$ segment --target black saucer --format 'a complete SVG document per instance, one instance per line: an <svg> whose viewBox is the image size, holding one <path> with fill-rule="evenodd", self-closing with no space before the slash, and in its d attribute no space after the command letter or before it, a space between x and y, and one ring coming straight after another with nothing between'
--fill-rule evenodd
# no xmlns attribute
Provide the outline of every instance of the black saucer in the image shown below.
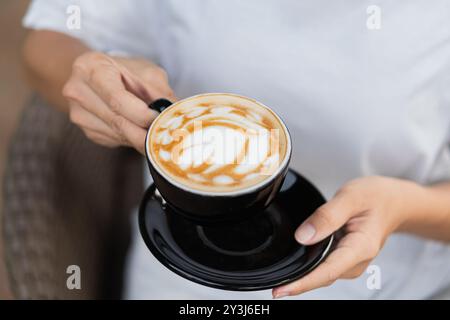
<svg viewBox="0 0 450 320"><path fill-rule="evenodd" d="M141 204L139 216L140 231L146 244L154 256L165 266L179 275L197 283L220 289L246 291L268 289L298 279L309 272L322 261L329 251L333 240L332 236L315 245L305 247L298 244L294 238L294 230L325 201L319 191L304 178L290 169L281 190L269 208L257 215L244 221L223 223L219 225L202 226L175 213L169 208L162 204L161 198L155 194L155 186L151 185L147 191Z"/></svg>

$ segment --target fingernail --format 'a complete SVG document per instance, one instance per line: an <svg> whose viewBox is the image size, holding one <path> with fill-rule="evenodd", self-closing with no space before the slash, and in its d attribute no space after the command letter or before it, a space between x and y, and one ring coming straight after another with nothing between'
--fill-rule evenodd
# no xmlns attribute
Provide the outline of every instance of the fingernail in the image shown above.
<svg viewBox="0 0 450 320"><path fill-rule="evenodd" d="M273 294L273 298L276 299L278 299L289 296L290 294L289 292L285 291L279 291L281 292L276 292Z"/></svg>
<svg viewBox="0 0 450 320"><path fill-rule="evenodd" d="M316 233L316 230L312 224L308 223L307 223L300 226L295 233L295 237L298 242L302 244L305 244L313 238Z"/></svg>

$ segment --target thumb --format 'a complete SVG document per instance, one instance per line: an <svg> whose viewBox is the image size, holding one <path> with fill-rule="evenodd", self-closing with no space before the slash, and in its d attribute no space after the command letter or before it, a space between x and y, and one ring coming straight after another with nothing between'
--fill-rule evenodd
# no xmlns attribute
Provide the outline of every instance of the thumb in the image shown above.
<svg viewBox="0 0 450 320"><path fill-rule="evenodd" d="M335 197L327 203L318 208L312 215L299 226L295 233L295 237L298 242L304 245L310 245L318 242L326 238L343 226L358 209L353 204L354 201L350 201L349 196L341 195Z"/></svg>

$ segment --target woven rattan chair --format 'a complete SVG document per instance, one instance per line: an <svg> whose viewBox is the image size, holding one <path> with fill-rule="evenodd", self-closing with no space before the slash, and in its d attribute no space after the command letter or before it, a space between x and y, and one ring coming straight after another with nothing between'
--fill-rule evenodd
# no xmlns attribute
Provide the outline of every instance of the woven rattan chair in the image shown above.
<svg viewBox="0 0 450 320"><path fill-rule="evenodd" d="M129 240L129 213L138 203L142 193L141 157L134 151L126 149L106 149L89 142L80 130L69 122L67 117L52 108L35 96L26 107L19 126L11 142L4 183L3 231L6 261L13 293L17 299L69 299L120 298L125 256ZM71 265L78 265L81 269L81 290L69 290L66 285L68 276L67 267Z"/></svg>

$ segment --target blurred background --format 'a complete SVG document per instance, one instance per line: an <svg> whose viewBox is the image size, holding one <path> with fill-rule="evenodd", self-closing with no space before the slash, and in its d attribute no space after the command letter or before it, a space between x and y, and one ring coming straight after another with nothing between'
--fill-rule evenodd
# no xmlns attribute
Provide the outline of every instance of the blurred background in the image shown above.
<svg viewBox="0 0 450 320"><path fill-rule="evenodd" d="M14 130L17 125L21 110L24 104L29 97L29 90L24 81L20 63L21 56L20 51L21 44L26 32L21 26L21 19L24 14L28 4L29 0L0 0L0 19L1 23L0 34L0 176L3 180L4 172L5 162L10 139ZM13 298L8 288L8 284L3 256L3 247L2 238L0 235L0 300ZM0 208L2 207L3 185L0 179ZM2 232L4 226L0 225L0 232ZM2 223L2 219L0 219L0 224Z"/></svg>
<svg viewBox="0 0 450 320"><path fill-rule="evenodd" d="M125 260L130 238L129 213L138 205L142 192L142 157L136 152L127 148L110 149L101 147L88 140L79 128L70 123L69 118L57 111L31 92L26 83L21 58L21 48L27 33L20 24L30 1L26 0L0 0L0 237L0 299L118 299L122 297ZM67 267L76 264L83 272L83 286L72 291L67 285Z"/></svg>

